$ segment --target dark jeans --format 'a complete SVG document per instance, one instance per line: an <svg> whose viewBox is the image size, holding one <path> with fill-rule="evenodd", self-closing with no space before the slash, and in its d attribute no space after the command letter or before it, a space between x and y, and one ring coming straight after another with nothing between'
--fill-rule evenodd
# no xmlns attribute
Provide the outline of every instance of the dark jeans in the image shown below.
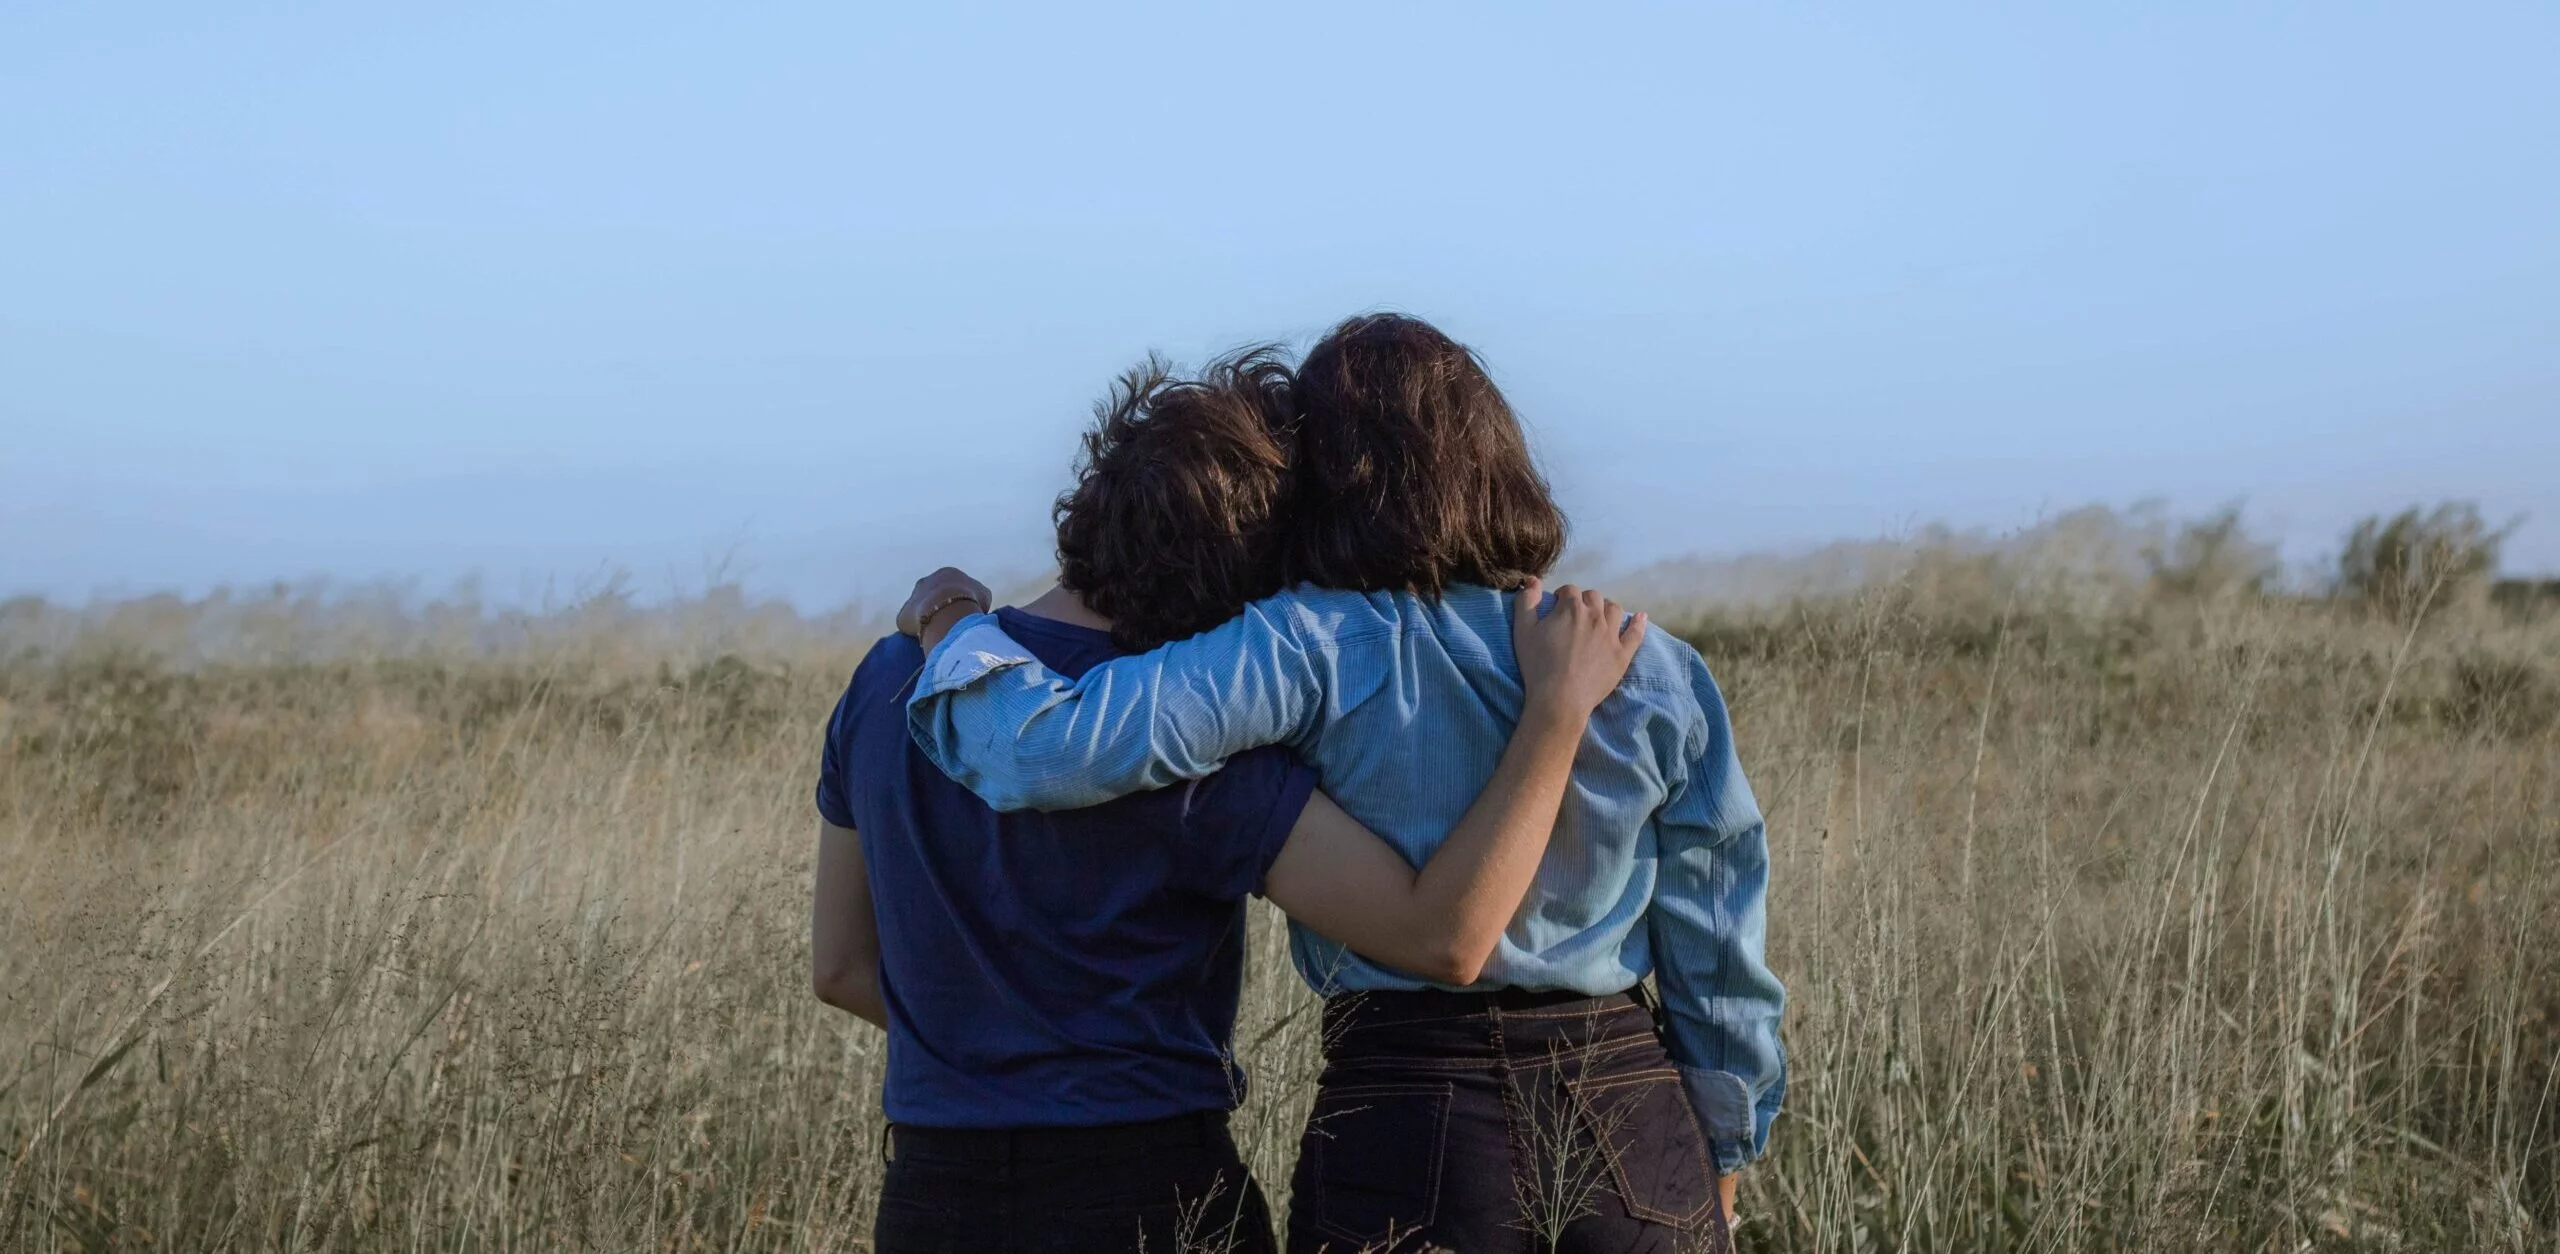
<svg viewBox="0 0 2560 1254"><path fill-rule="evenodd" d="M894 1127L873 1247L882 1254L1122 1254L1130 1251L1232 1251L1236 1254L1266 1254L1277 1249L1267 1203L1239 1157L1223 1112L1096 1128L973 1131Z"/></svg>
<svg viewBox="0 0 2560 1254"><path fill-rule="evenodd" d="M1541 1251L1728 1251L1730 1243L1707 1142L1659 1037L1652 1010L1630 993L1600 998L1507 990L1493 994L1368 992L1329 999L1324 1014L1325 1067L1293 1180L1289 1248L1292 1252L1449 1249L1465 1254Z"/></svg>

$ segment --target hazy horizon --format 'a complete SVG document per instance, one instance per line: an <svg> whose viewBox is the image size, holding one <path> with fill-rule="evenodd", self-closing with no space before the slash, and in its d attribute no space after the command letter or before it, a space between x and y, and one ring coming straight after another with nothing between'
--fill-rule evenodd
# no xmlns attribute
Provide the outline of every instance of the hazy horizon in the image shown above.
<svg viewBox="0 0 2560 1254"><path fill-rule="evenodd" d="M1527 6L1305 7L1281 18L1174 6L857 13L813 6L710 14L661 5L343 10L54 9L0 18L0 591L63 600L324 578L442 588L475 571L492 594L629 570L643 586L699 586L725 563L752 588L810 607L893 598L922 567L946 561L1018 576L1046 565L1048 518L1093 398L1150 349L1186 362L1256 339L1303 344L1346 313L1400 307L1477 346L1529 424L1589 563L1783 552L1945 525L2005 533L2088 504L2160 499L2189 514L2238 498L2295 563L2316 561L2362 515L2467 498L2494 524L2524 516L2505 553L2510 572L2560 573L2560 174L2558 10L2538 4L2223 6L2193 2L2122 11L2025 5L1566 12Z"/></svg>

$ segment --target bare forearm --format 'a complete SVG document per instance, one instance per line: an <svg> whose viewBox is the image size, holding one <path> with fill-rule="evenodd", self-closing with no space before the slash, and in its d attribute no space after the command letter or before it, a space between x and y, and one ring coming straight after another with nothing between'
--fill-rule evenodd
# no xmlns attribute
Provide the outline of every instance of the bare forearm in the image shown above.
<svg viewBox="0 0 2560 1254"><path fill-rule="evenodd" d="M1589 713L1532 699L1505 750L1493 778L1416 877L1413 916L1436 933L1459 937L1459 967L1473 982L1529 889L1553 829Z"/></svg>
<svg viewBox="0 0 2560 1254"><path fill-rule="evenodd" d="M866 864L857 831L821 821L819 835L819 854L813 893L811 963L812 990L820 1000L887 1029L887 1013L879 973L880 947Z"/></svg>
<svg viewBox="0 0 2560 1254"><path fill-rule="evenodd" d="M854 1004L849 1004L843 1007L858 1018L886 1032L889 1026L887 1009L884 1001L878 997L875 988L871 995Z"/></svg>
<svg viewBox="0 0 2560 1254"><path fill-rule="evenodd" d="M888 1028L886 1004L875 973L836 972L821 976L818 982L819 994L822 1000L884 1030Z"/></svg>

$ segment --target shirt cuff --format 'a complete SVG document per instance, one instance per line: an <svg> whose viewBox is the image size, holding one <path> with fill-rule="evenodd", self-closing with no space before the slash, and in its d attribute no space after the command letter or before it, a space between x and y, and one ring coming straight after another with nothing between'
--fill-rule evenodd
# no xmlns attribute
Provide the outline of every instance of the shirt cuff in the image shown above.
<svg viewBox="0 0 2560 1254"><path fill-rule="evenodd" d="M993 674L1015 666L1030 664L1036 660L1032 654L1003 631L999 619L991 613L976 613L963 618L927 658L909 707L938 694L966 688Z"/></svg>
<svg viewBox="0 0 2560 1254"><path fill-rule="evenodd" d="M1719 1173L1729 1175L1739 1171L1756 1158L1754 1101L1748 1087L1741 1078L1725 1072L1676 1064L1688 1097L1704 1131Z"/></svg>

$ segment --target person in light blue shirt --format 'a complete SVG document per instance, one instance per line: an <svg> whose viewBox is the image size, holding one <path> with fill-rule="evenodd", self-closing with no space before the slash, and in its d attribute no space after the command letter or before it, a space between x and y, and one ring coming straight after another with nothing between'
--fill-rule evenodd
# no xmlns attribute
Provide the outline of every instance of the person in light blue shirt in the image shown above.
<svg viewBox="0 0 2560 1254"><path fill-rule="evenodd" d="M1719 689L1695 649L1655 632L1589 724L1558 825L1531 890L1477 982L1445 986L1364 959L1305 926L1293 926L1293 959L1326 1002L1327 1065L1294 1187L1292 1248L1365 1243L1390 1233L1466 1250L1505 1248L1504 1230L1565 1233L1557 1248L1672 1248L1616 1230L1572 1240L1572 1217L1533 1213L1549 1165L1523 1164L1524 1143L1586 1143L1605 1164L1620 1217L1667 1234L1724 1233L1734 1174L1763 1152L1786 1085L1779 1027L1785 992L1765 961L1767 841ZM1299 370L1293 515L1280 542L1295 586L1205 633L1068 677L1048 669L985 614L956 620L930 654L908 708L912 736L935 764L998 810L1074 808L1208 774L1244 750L1280 743L1299 753L1342 807L1419 865L1490 776L1523 706L1510 638L1513 589L1554 563L1564 528L1509 407L1472 354L1419 320L1385 315L1351 320L1317 345ZM1647 1054L1629 1023L1660 1036Z"/></svg>

